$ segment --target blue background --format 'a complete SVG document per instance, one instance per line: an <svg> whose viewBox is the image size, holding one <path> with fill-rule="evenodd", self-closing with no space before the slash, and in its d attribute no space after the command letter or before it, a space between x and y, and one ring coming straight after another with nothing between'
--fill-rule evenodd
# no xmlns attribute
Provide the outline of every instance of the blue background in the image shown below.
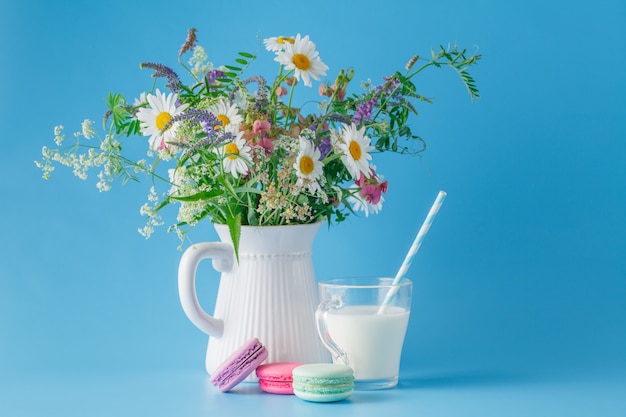
<svg viewBox="0 0 626 417"><path fill-rule="evenodd" d="M68 1L4 0L0 3L0 119L2 128L0 162L0 416L72 415L204 415L212 411L282 415L380 414L444 416L626 415L626 367L626 86L626 4L622 1L571 2L534 0L518 2L448 0L436 2L415 1L219 2L207 1ZM427 140L428 150L419 158L384 156L375 162L391 186L380 215L355 217L337 227L322 230L314 243L316 277L395 273L440 188L449 194L409 272L415 282L413 308L402 362L400 387L392 391L355 394L349 402L325 407L291 398L256 394L255 387L242 387L238 395L220 395L208 382L203 366L207 338L184 317L177 295L178 239L162 229L147 241L135 231L144 224L139 212L148 190L147 183L118 185L108 193L97 192L94 177L84 183L59 167L47 183L33 164L43 145L52 145L53 127L62 123L70 135L85 117L100 121L109 90L133 97L152 86L148 72L138 69L142 60L176 66L176 53L190 27L197 27L199 40L215 64L231 63L237 51L257 52L258 38L299 33L310 35L327 66L330 82L341 68L354 66L357 80L377 79L403 66L412 54L428 54L431 47L456 42L462 47L477 48L485 57L473 71L483 98L474 104L452 71L430 71L417 81L420 92L436 101L421 108L411 127ZM218 280L207 264L199 287L202 304L210 311ZM273 76L276 70L269 54L259 51L261 57L250 70ZM217 239L208 224L193 232L196 241Z"/></svg>

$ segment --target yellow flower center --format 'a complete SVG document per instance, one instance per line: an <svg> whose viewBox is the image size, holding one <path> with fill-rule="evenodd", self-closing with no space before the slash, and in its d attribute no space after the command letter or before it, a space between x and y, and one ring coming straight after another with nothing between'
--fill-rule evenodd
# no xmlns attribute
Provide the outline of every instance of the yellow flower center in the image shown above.
<svg viewBox="0 0 626 417"><path fill-rule="evenodd" d="M221 126L217 125L216 127L215 125L215 130L217 130L230 124L230 120L227 116L223 114L219 114L218 116L217 114L217 119L221 124Z"/></svg>
<svg viewBox="0 0 626 417"><path fill-rule="evenodd" d="M307 56L303 54L294 54L293 58L292 59L293 64L300 70L306 71L307 70L311 67L311 62Z"/></svg>
<svg viewBox="0 0 626 417"><path fill-rule="evenodd" d="M300 160L299 166L302 173L306 175L310 175L314 170L314 162L312 158L310 156L304 155Z"/></svg>
<svg viewBox="0 0 626 417"><path fill-rule="evenodd" d="M349 147L349 151L352 157L355 161L357 161L361 159L362 151L361 147L358 142L354 140L350 142Z"/></svg>
<svg viewBox="0 0 626 417"><path fill-rule="evenodd" d="M161 112L156 118L156 125L157 129L161 131L165 126L171 119L172 117L170 113L166 112Z"/></svg>
<svg viewBox="0 0 626 417"><path fill-rule="evenodd" d="M295 43L295 39L291 37L278 37L277 39L277 43L279 44L283 44L288 43L293 44Z"/></svg>
<svg viewBox="0 0 626 417"><path fill-rule="evenodd" d="M228 155L227 157L232 160L236 159L238 154L239 154L239 150L236 144L234 143L229 143L225 145L225 151Z"/></svg>

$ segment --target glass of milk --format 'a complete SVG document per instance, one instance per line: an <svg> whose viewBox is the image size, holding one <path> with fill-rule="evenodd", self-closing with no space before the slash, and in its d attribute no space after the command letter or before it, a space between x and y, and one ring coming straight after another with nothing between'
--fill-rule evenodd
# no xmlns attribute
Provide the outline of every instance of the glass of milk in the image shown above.
<svg viewBox="0 0 626 417"><path fill-rule="evenodd" d="M393 285L394 278L374 277L357 277L325 280L318 283L321 301L316 312L317 329L322 342L331 353L334 363L343 363L353 368L355 379L355 390L366 390L390 388L397 385L402 348L409 319L412 290L412 282L404 277L397 285ZM387 298L384 307L382 302Z"/></svg>

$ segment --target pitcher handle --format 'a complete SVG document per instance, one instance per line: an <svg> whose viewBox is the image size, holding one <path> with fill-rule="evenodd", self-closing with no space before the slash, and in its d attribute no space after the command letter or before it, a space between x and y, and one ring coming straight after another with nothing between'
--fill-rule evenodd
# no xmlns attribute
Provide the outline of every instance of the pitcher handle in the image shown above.
<svg viewBox="0 0 626 417"><path fill-rule="evenodd" d="M318 334L323 344L331 354L335 362L340 362L348 366L349 364L347 353L339 346L335 342L330 336L327 325L327 315L330 309L337 310L341 309L343 306L343 301L339 296L335 295L334 296L320 303L317 308L315 315Z"/></svg>
<svg viewBox="0 0 626 417"><path fill-rule="evenodd" d="M234 250L231 244L219 242L205 242L192 245L184 253L179 264L178 277L179 296L184 312L192 323L201 330L210 336L218 338L222 336L224 327L223 320L214 318L203 310L199 303L196 290L196 272L199 264L203 259L212 258L213 267L219 272L228 272L232 269L234 262Z"/></svg>

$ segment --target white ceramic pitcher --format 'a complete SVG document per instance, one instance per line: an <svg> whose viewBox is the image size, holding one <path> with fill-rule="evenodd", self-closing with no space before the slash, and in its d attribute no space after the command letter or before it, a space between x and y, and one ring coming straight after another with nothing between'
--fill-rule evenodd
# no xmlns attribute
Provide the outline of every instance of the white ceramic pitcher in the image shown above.
<svg viewBox="0 0 626 417"><path fill-rule="evenodd" d="M252 337L257 337L267 348L269 355L266 362L292 361L308 363L313 362L329 362L330 357L317 336L315 312L319 299L312 261L312 243L322 223L303 225L269 226L256 227L242 226L239 250L239 264L236 260L228 228L224 225L214 225L222 242L206 242L193 245L184 252L179 267L179 296L184 311L193 324L209 335L206 359L206 371L210 374L232 353ZM221 273L214 313L210 315L200 306L196 291L196 271L200 261L207 258L212 259L213 267Z"/></svg>

